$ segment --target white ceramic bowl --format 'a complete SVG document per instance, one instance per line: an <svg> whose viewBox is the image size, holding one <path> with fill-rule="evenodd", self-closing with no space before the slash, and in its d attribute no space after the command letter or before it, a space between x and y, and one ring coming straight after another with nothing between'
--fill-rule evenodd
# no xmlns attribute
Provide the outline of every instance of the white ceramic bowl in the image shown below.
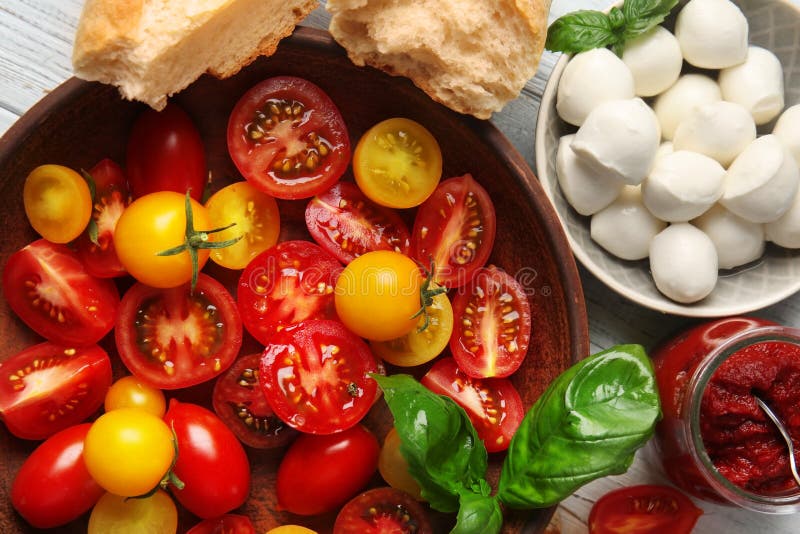
<svg viewBox="0 0 800 534"><path fill-rule="evenodd" d="M562 223L575 256L592 274L621 295L643 306L671 314L694 317L716 317L748 313L775 303L800 290L800 250L788 250L768 243L764 257L735 272L721 271L717 285L709 296L694 304L682 304L669 299L658 291L650 273L648 259L634 262L619 259L606 252L591 239L589 229L590 218L579 214L570 206L559 188L555 169L556 153L559 137L577 131L559 118L555 108L558 82L569 58L564 54L556 63L544 93L536 127L535 148L537 174ZM800 40L800 8L790 0L734 0L749 20L749 42L773 51L781 61L784 70L786 107L800 102L800 56L797 45ZM774 121L759 128L759 135L772 131ZM674 15L664 23L670 30ZM675 9L674 14L685 4L685 0Z"/></svg>

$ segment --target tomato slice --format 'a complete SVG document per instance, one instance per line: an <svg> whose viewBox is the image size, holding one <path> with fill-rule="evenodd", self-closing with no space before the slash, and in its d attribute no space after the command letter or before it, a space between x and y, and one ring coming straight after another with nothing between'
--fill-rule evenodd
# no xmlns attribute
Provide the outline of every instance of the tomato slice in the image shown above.
<svg viewBox="0 0 800 534"><path fill-rule="evenodd" d="M186 534L256 534L255 528L248 516L235 514L227 514L215 518L205 519L188 530Z"/></svg>
<svg viewBox="0 0 800 534"><path fill-rule="evenodd" d="M117 221L131 201L126 178L120 166L110 159L103 159L89 171L95 186L95 195L92 216L96 230L96 243L91 240L88 230L82 234L76 243L76 250L87 271L94 276L104 278L123 276L126 272L117 255L113 240L114 232Z"/></svg>
<svg viewBox="0 0 800 534"><path fill-rule="evenodd" d="M638 485L618 489L605 494L593 506L588 519L590 534L689 534L703 512L686 496L670 486L658 485Z"/></svg>
<svg viewBox="0 0 800 534"><path fill-rule="evenodd" d="M381 487L368 490L357 496L347 503L338 514L333 529L333 534L348 534L356 532L363 534L432 534L433 530L426 512L418 502L405 492L389 487Z"/></svg>
<svg viewBox="0 0 800 534"><path fill-rule="evenodd" d="M102 406L105 395L111 384L112 374L110 359L106 352L96 345L79 348L66 347L44 342L25 349L0 364L0 414L6 426L11 433L20 438L39 440L85 420Z"/></svg>
<svg viewBox="0 0 800 534"><path fill-rule="evenodd" d="M493 247L496 231L496 216L494 206L486 190L469 174L442 181L427 201L421 205L416 216L412 233L411 255L426 266L433 260L436 270L435 280L440 284L450 288L459 287L471 280L474 272L485 264Z"/></svg>
<svg viewBox="0 0 800 534"><path fill-rule="evenodd" d="M329 434L347 429L358 423L370 409L378 392L377 383L368 375L382 370L364 341L348 330L339 321L311 320L285 328L274 335L271 341L266 347L262 356L259 379L263 391L269 403L277 415L293 428L312 434Z"/></svg>
<svg viewBox="0 0 800 534"><path fill-rule="evenodd" d="M453 299L454 316L463 318L456 322L450 341L450 349L460 369L468 375L476 378L505 377L517 370L526 356L530 339L531 323L530 305L524 289L516 279L498 267L491 265L477 271L469 285L456 293Z"/></svg>
<svg viewBox="0 0 800 534"><path fill-rule="evenodd" d="M50 341L67 346L84 346L96 343L112 329L120 300L118 290L112 280L96 278L90 275L75 253L65 245L54 244L40 238L11 255L3 271L3 291L10 308L33 330Z"/></svg>
<svg viewBox="0 0 800 534"><path fill-rule="evenodd" d="M78 237L85 229L90 219L92 210L92 200L89 186L82 176L70 168L53 164L37 166L27 177L24 184L23 195L24 210L32 227L44 238L56 243L67 243Z"/></svg>
<svg viewBox="0 0 800 534"><path fill-rule="evenodd" d="M258 189L282 199L308 198L327 189L337 181L345 171L350 159L350 143L346 125L337 107L323 90L309 81L292 76L279 76L265 80L248 90L236 104L229 118L227 134L228 149L232 159L243 176Z"/></svg>
<svg viewBox="0 0 800 534"><path fill-rule="evenodd" d="M212 401L215 412L244 444L259 449L275 448L285 446L295 438L297 433L274 414L263 393L258 381L261 354L256 353L239 357L217 380L213 390Z"/></svg>
<svg viewBox="0 0 800 534"><path fill-rule="evenodd" d="M312 199L307 206L305 214L306 225L315 241L344 264L367 252L378 250L391 250L407 255L410 247L410 234L406 225L397 213L371 202L355 185L349 182L340 182Z"/></svg>
<svg viewBox="0 0 800 534"><path fill-rule="evenodd" d="M343 267L329 253L311 242L298 240L282 242L260 254L249 263L240 276L237 293L237 300L243 323L248 332L261 343L267 345L275 332L286 326L310 319L335 319L334 286Z"/></svg>
<svg viewBox="0 0 800 534"><path fill-rule="evenodd" d="M421 379L421 383L435 393L449 397L464 408L489 453L506 450L524 416L525 412L521 397L509 379L503 378L488 378L484 379L472 378L461 371L452 357L439 359Z"/></svg>
<svg viewBox="0 0 800 534"><path fill-rule="evenodd" d="M442 157L440 148L435 138L424 126L410 119L398 117L385 120L373 126L359 140L353 158L353 170L356 181L365 195L378 204L393 208L411 208L419 205L429 197L439 183L442 172Z"/></svg>
<svg viewBox="0 0 800 534"><path fill-rule="evenodd" d="M242 344L242 324L234 299L220 283L203 273L199 273L196 287L192 293L189 283L174 288L164 289L155 288L139 283L132 286L123 297L115 331L116 345L121 359L130 372L149 385L161 389L174 389L188 387L211 379L219 375L232 364Z"/></svg>

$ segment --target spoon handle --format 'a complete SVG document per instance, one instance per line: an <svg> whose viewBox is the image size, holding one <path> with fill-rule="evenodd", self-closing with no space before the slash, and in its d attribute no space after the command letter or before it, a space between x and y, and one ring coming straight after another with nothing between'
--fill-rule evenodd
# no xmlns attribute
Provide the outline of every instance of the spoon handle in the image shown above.
<svg viewBox="0 0 800 534"><path fill-rule="evenodd" d="M788 448L789 454L790 469L797 484L800 485L800 475L798 472L795 456L793 443L792 439L784 425L768 405L757 396L755 396L755 399L758 404L776 426L786 442Z"/></svg>

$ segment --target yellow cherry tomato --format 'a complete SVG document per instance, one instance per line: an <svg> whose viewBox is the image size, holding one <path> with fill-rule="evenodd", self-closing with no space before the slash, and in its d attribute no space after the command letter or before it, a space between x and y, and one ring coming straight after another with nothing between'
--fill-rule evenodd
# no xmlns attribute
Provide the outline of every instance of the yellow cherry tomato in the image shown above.
<svg viewBox="0 0 800 534"><path fill-rule="evenodd" d="M162 419L142 410L131 408L121 408L103 414L91 425L84 442L84 459L87 469L94 480L107 491L121 496L128 497L143 495L157 486L171 466L175 452L172 431Z"/></svg>
<svg viewBox="0 0 800 534"><path fill-rule="evenodd" d="M141 282L152 287L165 288L175 287L191 281L192 276L192 263L190 255L187 250L172 255L160 256L159 253L183 245L186 240L186 218L185 195L168 190L144 195L133 202L124 210L117 223L114 235L114 245L121 263L131 275ZM191 200L193 223L194 230L208 230L212 229L206 208L195 200ZM209 249L198 249L198 269L202 269L209 256Z"/></svg>
<svg viewBox="0 0 800 534"><path fill-rule="evenodd" d="M158 490L152 496L145 498L131 499L110 493L103 495L93 508L88 523L88 534L106 534L110 533L119 534L175 534L177 530L178 519L177 508L169 495L162 490Z"/></svg>
<svg viewBox="0 0 800 534"><path fill-rule="evenodd" d="M380 250L366 253L351 261L344 269L337 280L334 292L335 308L340 319L351 331L369 340L385 341L405 335L416 326L418 319L415 315L421 308L420 294L423 278L418 265L408 257L398 252Z"/></svg>
<svg viewBox="0 0 800 534"><path fill-rule="evenodd" d="M92 200L89 186L82 176L70 168L53 164L38 166L26 178L23 191L23 200L25 212L34 230L47 240L56 243L67 243L77 238L86 228L92 213Z"/></svg>
<svg viewBox="0 0 800 534"><path fill-rule="evenodd" d="M104 402L104 407L106 412L122 408L131 408L140 409L162 418L166 411L166 401L162 391L144 383L134 376L130 375L121 378L114 382L107 392Z"/></svg>
<svg viewBox="0 0 800 534"><path fill-rule="evenodd" d="M277 203L273 197L256 189L249 182L243 181L228 185L215 193L205 203L212 226L217 229L235 223L234 226L210 236L212 241L222 241L242 237L235 244L221 249L213 249L210 254L212 261L228 269L243 269L253 257L277 243L280 229L280 217Z"/></svg>
<svg viewBox="0 0 800 534"><path fill-rule="evenodd" d="M401 441L399 435L393 426L384 439L379 456L378 469L382 477L390 486L408 493L417 500L423 500L420 486L410 473L408 469L408 464L405 458L400 451L400 447Z"/></svg>
<svg viewBox="0 0 800 534"><path fill-rule="evenodd" d="M294 525L285 525L276 527L266 532L266 534L317 534L317 532L302 526Z"/></svg>
<svg viewBox="0 0 800 534"><path fill-rule="evenodd" d="M440 181L442 172L442 157L440 148L435 138L423 125L406 118L392 118L376 124L361 137L353 154L353 171L357 184L367 197L379 204L394 208L409 208L419 205L430 196Z"/></svg>

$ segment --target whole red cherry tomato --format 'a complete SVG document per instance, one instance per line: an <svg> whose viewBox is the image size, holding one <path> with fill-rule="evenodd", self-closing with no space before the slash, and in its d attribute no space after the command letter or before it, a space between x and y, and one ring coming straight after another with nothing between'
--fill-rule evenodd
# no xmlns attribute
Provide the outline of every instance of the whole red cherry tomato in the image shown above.
<svg viewBox="0 0 800 534"><path fill-rule="evenodd" d="M135 122L128 141L126 161L131 192L135 198L157 191L173 191L184 194L190 188L192 198L199 201L203 194L207 173L204 145L199 133L191 118L176 104L170 103L160 112L150 109L143 112Z"/></svg>
<svg viewBox="0 0 800 534"><path fill-rule="evenodd" d="M235 514L227 514L222 516L213 518L205 519L191 528L186 534L256 534L255 529L249 517Z"/></svg>
<svg viewBox="0 0 800 534"><path fill-rule="evenodd" d="M105 491L95 482L86 469L83 458L83 441L92 424L87 423L69 427L55 434L45 441L29 456L15 476L11 489L11 500L14 507L28 523L37 528L50 528L63 525L77 518L93 507Z"/></svg>
<svg viewBox="0 0 800 534"><path fill-rule="evenodd" d="M220 516L242 505L250 493L250 465L243 446L224 422L211 411L196 404L180 402L173 398L163 420L174 430L177 439L178 457L172 470L185 485L183 489L172 488L172 495L188 510L202 519Z"/></svg>

